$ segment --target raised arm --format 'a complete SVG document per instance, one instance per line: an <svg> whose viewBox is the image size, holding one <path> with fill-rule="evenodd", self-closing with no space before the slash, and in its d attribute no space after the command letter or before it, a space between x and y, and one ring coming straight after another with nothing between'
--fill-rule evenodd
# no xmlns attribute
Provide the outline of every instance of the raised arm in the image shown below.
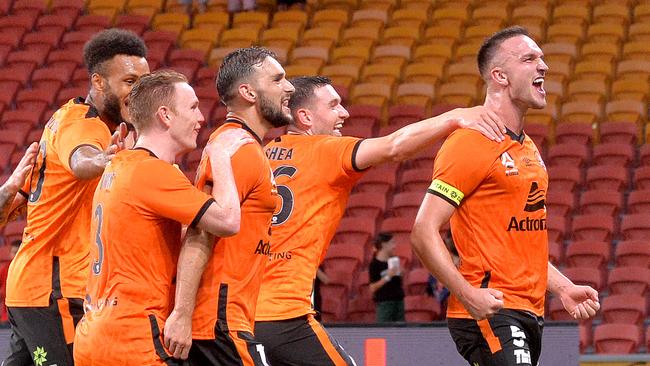
<svg viewBox="0 0 650 366"><path fill-rule="evenodd" d="M576 285L549 262L548 270L547 288L553 295L559 297L566 311L575 319L587 319L594 316L600 307L598 292L589 286L584 286Z"/></svg>
<svg viewBox="0 0 650 366"><path fill-rule="evenodd" d="M355 163L360 170L389 161L403 161L419 151L441 139L458 128L471 128L479 131L492 140L502 141L505 131L505 127L498 117L491 111L481 105L473 108L458 108L435 117L429 118L406 126L386 136L366 139L362 141L357 151Z"/></svg>
<svg viewBox="0 0 650 366"><path fill-rule="evenodd" d="M455 209L452 205L437 196L427 193L417 215L411 235L412 247L426 268L458 298L474 319L480 320L491 316L503 307L503 294L498 290L487 288L474 288L466 281L454 264L451 256L440 234L443 225L448 222Z"/></svg>
<svg viewBox="0 0 650 366"><path fill-rule="evenodd" d="M15 210L22 206L27 202L24 196L18 193L25 183L25 181L33 166L38 152L38 143L34 142L28 148L15 169L5 183L0 188L0 226L5 224L10 221L10 217Z"/></svg>
<svg viewBox="0 0 650 366"><path fill-rule="evenodd" d="M106 166L117 152L125 148L125 140L128 134L126 123L121 123L111 138L111 142L107 149L103 151L93 146L87 145L80 146L75 149L70 157L70 168L77 179L92 179L100 176L103 172Z"/></svg>

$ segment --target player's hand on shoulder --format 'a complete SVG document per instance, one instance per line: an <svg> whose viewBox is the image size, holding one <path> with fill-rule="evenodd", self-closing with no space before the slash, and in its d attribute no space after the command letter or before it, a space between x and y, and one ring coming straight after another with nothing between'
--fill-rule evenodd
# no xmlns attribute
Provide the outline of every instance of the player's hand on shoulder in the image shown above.
<svg viewBox="0 0 650 366"><path fill-rule="evenodd" d="M221 152L226 153L228 157L232 157L241 146L255 142L254 138L247 132L243 129L237 128L235 129L229 129L219 134L214 140L207 144L205 149L208 156L212 156Z"/></svg>
<svg viewBox="0 0 650 366"><path fill-rule="evenodd" d="M573 285L560 294L560 298L566 311L575 319L580 320L588 319L594 316L600 308L600 305L598 297L598 292L589 286Z"/></svg>
<svg viewBox="0 0 650 366"><path fill-rule="evenodd" d="M498 290L487 288L473 288L467 294L463 303L465 307L473 318L476 320L482 320L491 317L504 307L503 298L503 293Z"/></svg>
<svg viewBox="0 0 650 366"><path fill-rule="evenodd" d="M166 320L163 333L164 343L165 346L173 357L179 359L187 359L192 342L192 329L191 314L187 315L174 310Z"/></svg>
<svg viewBox="0 0 650 366"><path fill-rule="evenodd" d="M506 131L504 123L495 113L484 106L478 106L470 108L459 108L451 111L450 114L458 120L458 127L472 129L478 131L491 140L499 142L504 140L504 135Z"/></svg>
<svg viewBox="0 0 650 366"><path fill-rule="evenodd" d="M23 185L35 162L39 147L38 143L33 142L28 148L16 167L4 185L17 192Z"/></svg>

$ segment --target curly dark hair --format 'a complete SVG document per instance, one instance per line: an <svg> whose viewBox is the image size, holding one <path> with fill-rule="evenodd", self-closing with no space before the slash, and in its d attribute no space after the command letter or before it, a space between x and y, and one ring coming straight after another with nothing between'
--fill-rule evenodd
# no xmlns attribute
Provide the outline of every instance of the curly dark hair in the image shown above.
<svg viewBox="0 0 650 366"><path fill-rule="evenodd" d="M233 99L236 94L239 84L247 80L254 72L254 66L260 66L267 57L278 58L272 51L262 47L249 47L238 49L228 54L223 60L216 79L216 85L219 96L225 105Z"/></svg>
<svg viewBox="0 0 650 366"><path fill-rule="evenodd" d="M97 73L102 74L105 61L111 60L115 56L121 54L131 56L146 57L147 53L147 48L143 40L134 32L122 29L113 28L98 33L85 44L83 52L84 63L88 70L89 74Z"/></svg>

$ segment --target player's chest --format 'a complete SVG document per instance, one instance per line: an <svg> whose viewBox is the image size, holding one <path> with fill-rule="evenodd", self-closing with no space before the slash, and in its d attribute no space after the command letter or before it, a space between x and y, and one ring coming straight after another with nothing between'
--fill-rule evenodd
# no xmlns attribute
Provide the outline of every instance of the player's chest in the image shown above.
<svg viewBox="0 0 650 366"><path fill-rule="evenodd" d="M525 191L532 189L547 190L548 182L548 177L545 164L536 148L531 148L525 145L508 149L495 158L492 171L486 183L494 185L495 188L502 189L508 192Z"/></svg>

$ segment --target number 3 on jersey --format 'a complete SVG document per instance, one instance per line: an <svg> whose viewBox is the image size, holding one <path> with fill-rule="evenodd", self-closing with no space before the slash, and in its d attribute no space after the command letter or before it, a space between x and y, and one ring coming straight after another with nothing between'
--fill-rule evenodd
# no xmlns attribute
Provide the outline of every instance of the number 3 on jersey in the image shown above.
<svg viewBox="0 0 650 366"><path fill-rule="evenodd" d="M97 259L93 260L92 267L92 273L95 275L99 275L101 272L104 256L104 251L103 244L101 238L101 234L103 215L103 209L102 205L97 205L95 210L93 219L96 220L96 228L94 232L95 242L97 246L98 252Z"/></svg>
<svg viewBox="0 0 650 366"><path fill-rule="evenodd" d="M272 225L273 226L281 225L289 219L293 211L294 201L294 195L291 189L285 185L277 184L278 193L282 200L282 204L279 211L273 214ZM293 177L297 171L296 167L284 165L276 168L273 173L274 178L285 176L289 178Z"/></svg>

